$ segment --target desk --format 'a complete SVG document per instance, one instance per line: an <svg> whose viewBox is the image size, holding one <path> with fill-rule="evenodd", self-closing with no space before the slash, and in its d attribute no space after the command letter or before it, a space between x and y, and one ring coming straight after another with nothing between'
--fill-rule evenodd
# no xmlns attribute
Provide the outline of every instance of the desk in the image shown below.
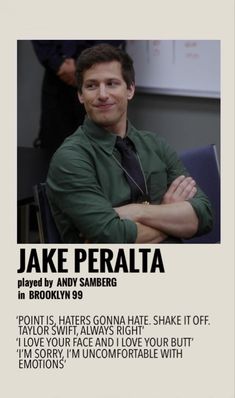
<svg viewBox="0 0 235 398"><path fill-rule="evenodd" d="M17 199L18 221L18 243L29 243L29 235L30 213L30 204L32 204L34 199L33 196L33 186L38 183L46 180L49 164L51 156L51 153L46 150L36 148L26 147L17 147Z"/></svg>

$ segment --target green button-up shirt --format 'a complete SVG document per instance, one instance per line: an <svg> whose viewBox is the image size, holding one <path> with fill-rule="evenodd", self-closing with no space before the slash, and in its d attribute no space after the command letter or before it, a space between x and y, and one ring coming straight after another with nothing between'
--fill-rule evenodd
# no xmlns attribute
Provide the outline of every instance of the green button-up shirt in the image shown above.
<svg viewBox="0 0 235 398"><path fill-rule="evenodd" d="M113 208L130 202L131 195L130 188L120 164L120 154L115 147L116 135L109 132L95 124L87 118L82 126L72 135L66 139L61 147L57 150L52 159L49 170L47 181L47 192L53 214L63 242L70 243L78 243L81 239L81 235L91 242L98 243L134 243L137 236L137 228L135 223L129 220L121 220ZM177 155L157 134L137 130L128 122L127 136L133 142L139 157L144 174L151 204L160 204L164 194L173 180L180 175L188 175ZM206 233L211 229L212 221L212 216L210 204L204 193L199 188L194 198L190 200L199 220L198 234Z"/></svg>

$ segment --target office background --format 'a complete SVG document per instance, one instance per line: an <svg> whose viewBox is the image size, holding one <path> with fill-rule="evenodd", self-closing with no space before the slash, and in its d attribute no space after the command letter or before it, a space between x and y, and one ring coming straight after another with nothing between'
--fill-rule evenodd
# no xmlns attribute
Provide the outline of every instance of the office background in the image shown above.
<svg viewBox="0 0 235 398"><path fill-rule="evenodd" d="M38 233L34 234L36 222L32 187L37 183L45 180L47 172L48 160L43 151L33 149L33 143L39 134L41 86L44 73L44 69L40 64L33 50L30 40L19 40L17 47L17 113L18 177L18 242L38 242ZM131 121L137 128L147 130L162 135L173 148L179 153L186 150L205 146L211 144L216 144L218 159L220 159L220 102L219 97L198 96L198 93L191 95L178 95L174 92L160 93L146 89L140 91L136 90L136 94L129 104L128 115Z"/></svg>
<svg viewBox="0 0 235 398"><path fill-rule="evenodd" d="M133 124L138 128L156 132L165 137L169 144L179 152L189 148L203 146L211 143L216 145L219 157L220 157L220 100L217 98L196 97L173 95L166 95L149 93L137 92L134 98L129 105L129 116ZM18 92L18 146L31 147L34 140L37 136L39 128L41 84L43 76L43 68L39 63L33 51L31 42L27 40L18 40L17 62L18 66L17 70Z"/></svg>

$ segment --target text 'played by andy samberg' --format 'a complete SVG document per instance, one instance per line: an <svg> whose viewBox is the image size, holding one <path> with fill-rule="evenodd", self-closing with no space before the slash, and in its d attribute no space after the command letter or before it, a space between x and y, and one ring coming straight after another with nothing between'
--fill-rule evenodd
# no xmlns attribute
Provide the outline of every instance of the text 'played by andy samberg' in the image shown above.
<svg viewBox="0 0 235 398"><path fill-rule="evenodd" d="M71 300L83 299L83 292L82 288L91 287L117 287L117 279L115 275L126 273L134 274L139 273L165 273L165 270L161 254L160 249L141 248L119 249L115 251L108 248L79 248L69 252L69 249L20 249L20 264L17 270L17 274L21 276L17 279L18 297L19 301L27 299L32 300ZM69 277L69 271L74 275L84 273L93 276L85 277ZM48 276L53 274L53 280ZM69 256L72 252L72 261ZM34 274L35 279L31 279Z"/></svg>
<svg viewBox="0 0 235 398"><path fill-rule="evenodd" d="M34 315L20 314L16 317L18 334L16 339L17 349L18 367L23 370L48 369L61 369L75 361L116 359L133 360L180 360L184 357L189 355L189 350L196 349L195 339L191 334L192 328L206 328L210 326L209 314L184 314L164 315L154 314L148 315L144 314L116 315L103 314L49 315ZM191 333L187 333L189 326Z"/></svg>

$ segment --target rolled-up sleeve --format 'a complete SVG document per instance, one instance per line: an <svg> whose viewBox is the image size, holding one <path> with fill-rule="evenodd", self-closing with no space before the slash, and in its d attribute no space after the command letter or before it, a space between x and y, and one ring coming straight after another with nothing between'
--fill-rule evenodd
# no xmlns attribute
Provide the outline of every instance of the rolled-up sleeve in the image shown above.
<svg viewBox="0 0 235 398"><path fill-rule="evenodd" d="M199 223L198 224L198 230L196 234L197 236L210 232L213 226L213 212L211 204L208 198L205 193L204 193L197 184L197 192L193 198L187 201L192 205L194 210L197 215ZM168 187L172 183L174 179L181 175L189 176L190 175L179 158L176 152L171 148L162 140L162 155L167 166L168 182Z"/></svg>

